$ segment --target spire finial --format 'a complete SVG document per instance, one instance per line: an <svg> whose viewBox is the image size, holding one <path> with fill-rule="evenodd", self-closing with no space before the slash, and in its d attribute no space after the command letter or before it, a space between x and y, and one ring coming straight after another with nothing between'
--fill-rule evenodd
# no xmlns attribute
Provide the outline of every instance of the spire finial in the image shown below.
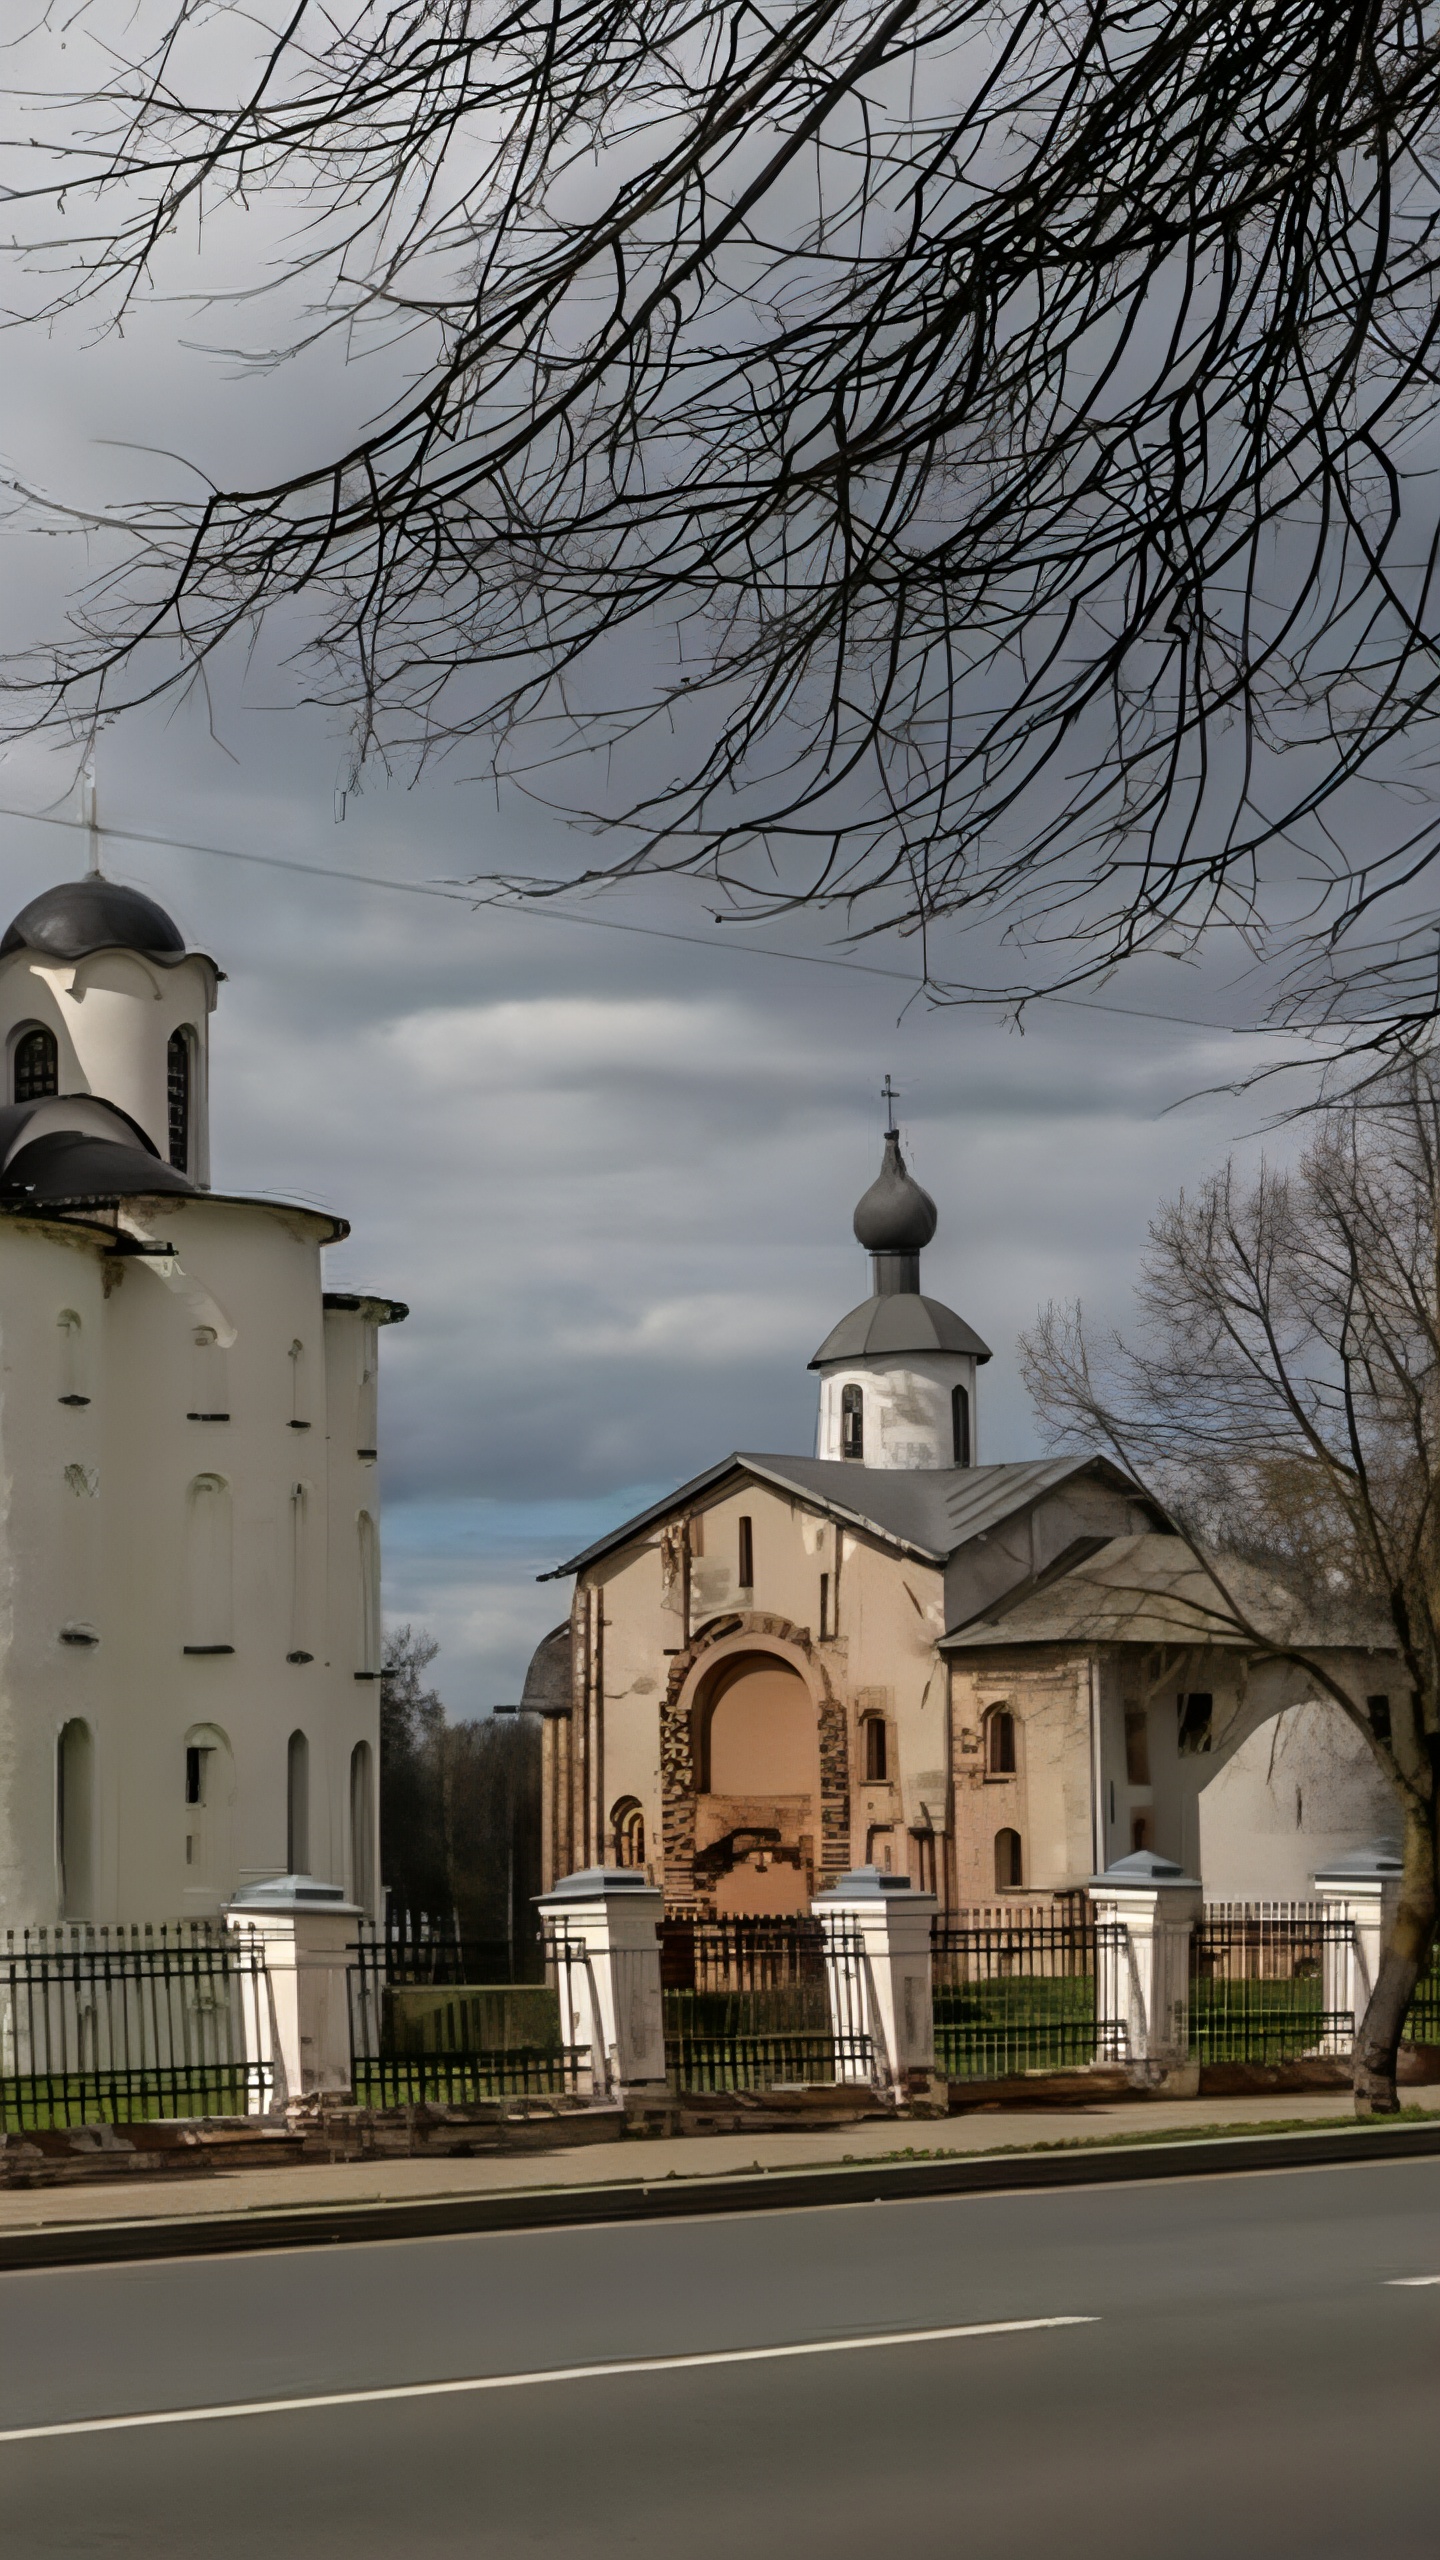
<svg viewBox="0 0 1440 2560"><path fill-rule="evenodd" d="M885 1133L887 1137L898 1137L895 1115L895 1107L901 1097L899 1090L893 1086L892 1078L887 1070L882 1089L882 1097L886 1106L887 1125Z"/></svg>

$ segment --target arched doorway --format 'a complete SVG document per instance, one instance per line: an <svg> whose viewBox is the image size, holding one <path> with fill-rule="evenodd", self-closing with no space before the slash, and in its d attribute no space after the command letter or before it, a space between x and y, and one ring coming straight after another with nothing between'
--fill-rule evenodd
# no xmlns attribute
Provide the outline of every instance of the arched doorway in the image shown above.
<svg viewBox="0 0 1440 2560"><path fill-rule="evenodd" d="M695 1873L697 1884L709 1884L718 1914L758 1914L808 1910L819 1864L821 1780L817 1711L809 1687L799 1672L781 1656L757 1650L732 1654L717 1664L698 1691L694 1714L694 1753L697 1778Z"/></svg>

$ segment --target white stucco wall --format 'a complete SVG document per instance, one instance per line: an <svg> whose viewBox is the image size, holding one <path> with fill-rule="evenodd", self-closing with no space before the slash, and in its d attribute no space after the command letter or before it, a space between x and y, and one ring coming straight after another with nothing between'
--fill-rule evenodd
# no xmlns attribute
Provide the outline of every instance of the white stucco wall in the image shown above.
<svg viewBox="0 0 1440 2560"><path fill-rule="evenodd" d="M0 1218L0 1927L34 1926L61 1917L56 1798L57 1742L68 1719L82 1718L92 1734L92 1908L72 1915L110 1923L213 1913L238 1884L285 1867L287 1744L297 1728L310 1744L310 1867L350 1885L350 1753L367 1741L378 1769L378 1690L363 1648L378 1619L378 1595L361 1592L362 1563L378 1572L378 1539L361 1540L360 1513L378 1518L373 1450L373 1389L362 1373L376 1323L376 1301L325 1312L319 1251L334 1222L299 1208L199 1197L127 1202L120 1225ZM186 1805L186 1742L208 1750L206 1804ZM295 1343L301 1343L304 1412L297 1412ZM186 1651L196 1640L229 1644L231 1651Z"/></svg>
<svg viewBox="0 0 1440 2560"><path fill-rule="evenodd" d="M1365 1740L1333 1702L1311 1700L1286 1709L1255 1731L1200 1790L1198 1801L1200 1869L1208 1893L1227 1899L1304 1898L1312 1894L1314 1874L1345 1854L1382 1844L1399 1848L1403 1827L1397 1800Z"/></svg>
<svg viewBox="0 0 1440 2560"><path fill-rule="evenodd" d="M0 959L0 1041L5 1067L4 1100L13 1096L10 1062L17 1037L29 1024L43 1024L57 1037L59 1094L94 1094L114 1103L140 1124L165 1162L169 1153L167 1049L172 1032L184 1028L192 1034L191 1161L185 1169L198 1183L209 1183L208 1102L208 1031L216 993L216 971L209 958L193 953L166 967L136 952L101 951L75 962L56 962L26 948Z"/></svg>
<svg viewBox="0 0 1440 2560"><path fill-rule="evenodd" d="M955 1464L952 1395L957 1384L966 1388L970 1402L970 1464L980 1463L977 1363L969 1354L914 1354L888 1356L874 1355L838 1363L822 1372L816 1452L820 1459L840 1460L845 1454L842 1437L842 1400L845 1387L858 1386L863 1398L864 1432L863 1463L874 1468L948 1468Z"/></svg>

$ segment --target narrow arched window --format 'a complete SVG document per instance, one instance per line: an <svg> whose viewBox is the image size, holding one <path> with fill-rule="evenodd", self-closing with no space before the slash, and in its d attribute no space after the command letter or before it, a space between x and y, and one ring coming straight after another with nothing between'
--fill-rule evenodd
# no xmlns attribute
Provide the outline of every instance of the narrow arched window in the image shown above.
<svg viewBox="0 0 1440 2560"><path fill-rule="evenodd" d="M864 1428L863 1395L861 1388L855 1384L847 1384L841 1391L841 1454L845 1459L862 1460L864 1455Z"/></svg>
<svg viewBox="0 0 1440 2560"><path fill-rule="evenodd" d="M91 1402L85 1385L83 1351L83 1330L80 1315L73 1309L68 1308L61 1311L57 1319L60 1348L58 1390L58 1400L67 1406L82 1407Z"/></svg>
<svg viewBox="0 0 1440 2560"><path fill-rule="evenodd" d="M952 1419L954 1464L960 1467L969 1467L972 1462L970 1400L968 1388L958 1384L952 1391Z"/></svg>
<svg viewBox="0 0 1440 2560"><path fill-rule="evenodd" d="M291 1733L287 1747L287 1804L286 1855L287 1871L292 1874L309 1874L310 1868L309 1746L305 1733L297 1729Z"/></svg>
<svg viewBox="0 0 1440 2560"><path fill-rule="evenodd" d="M888 1733L885 1719L881 1716L869 1716L864 1723L865 1749L865 1776L868 1783L885 1783L888 1779Z"/></svg>
<svg viewBox="0 0 1440 2560"><path fill-rule="evenodd" d="M1015 1718L1007 1707L1000 1705L989 1709L984 1721L986 1770L989 1777L1012 1776L1016 1769Z"/></svg>
<svg viewBox="0 0 1440 2560"><path fill-rule="evenodd" d="M996 1833L994 1844L995 1885L1000 1892L1018 1889L1023 1886L1023 1861L1021 1837L1017 1830L1007 1827Z"/></svg>
<svg viewBox="0 0 1440 2560"><path fill-rule="evenodd" d="M219 1475L206 1474L195 1477L187 1494L186 1541L185 1651L192 1654L229 1653L233 1650L232 1512L230 1486Z"/></svg>
<svg viewBox="0 0 1440 2560"><path fill-rule="evenodd" d="M638 1799L630 1796L620 1798L612 1809L611 1824L615 1863L620 1868L643 1869L645 1862L645 1826L643 1810Z"/></svg>
<svg viewBox="0 0 1440 2560"><path fill-rule="evenodd" d="M356 1419L358 1456L374 1459L378 1445L378 1327L368 1319L361 1324L360 1335Z"/></svg>
<svg viewBox="0 0 1440 2560"><path fill-rule="evenodd" d="M36 1025L23 1030L16 1041L13 1053L13 1100L19 1103L55 1095L58 1090L58 1048L54 1034L44 1026Z"/></svg>
<svg viewBox="0 0 1440 2560"><path fill-rule="evenodd" d="M57 1744L56 1777L57 1843L61 1916L66 1919L93 1919L93 1749L90 1729L82 1719L71 1719L61 1729Z"/></svg>
<svg viewBox="0 0 1440 2560"><path fill-rule="evenodd" d="M367 1511L358 1514L358 1635L360 1659L357 1668L361 1677L376 1677L380 1670L381 1633L379 1544L375 1521Z"/></svg>
<svg viewBox="0 0 1440 2560"><path fill-rule="evenodd" d="M167 1047L167 1075L169 1162L173 1168L184 1173L189 1171L193 1072L193 1033L187 1028L179 1028L171 1035Z"/></svg>
<svg viewBox="0 0 1440 2560"><path fill-rule="evenodd" d="M370 1743L363 1740L354 1745L350 1765L350 1897L363 1913L374 1915L374 1820L373 1761Z"/></svg>
<svg viewBox="0 0 1440 2560"><path fill-rule="evenodd" d="M288 1662L306 1664L314 1659L312 1546L310 1486L302 1482L292 1485L289 1510L290 1597Z"/></svg>

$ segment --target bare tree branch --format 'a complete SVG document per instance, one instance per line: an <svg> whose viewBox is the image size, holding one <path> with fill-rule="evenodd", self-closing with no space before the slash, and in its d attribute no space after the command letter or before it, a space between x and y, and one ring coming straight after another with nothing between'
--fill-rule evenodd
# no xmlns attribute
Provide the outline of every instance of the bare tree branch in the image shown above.
<svg viewBox="0 0 1440 2560"><path fill-rule="evenodd" d="M1296 1172L1243 1184L1229 1167L1158 1214L1141 1278L1136 1336L1089 1343L1078 1310L1050 1309L1023 1347L1028 1385L1053 1436L1093 1446L1097 1434L1165 1507L1216 1587L1231 1636L1304 1670L1364 1734L1399 1799L1405 1823L1404 1877L1397 1925L1356 2050L1356 2089L1366 2105L1394 2106L1395 2053L1412 1993L1440 1924L1440 1064L1407 1059L1323 1117ZM1326 1655L1329 1650L1378 1646L1398 1661L1405 1685L1381 1728ZM1256 1565L1301 1605L1293 1624L1250 1596ZM1335 1632L1325 1645L1303 1631L1329 1619Z"/></svg>
<svg viewBox="0 0 1440 2560"><path fill-rule="evenodd" d="M1091 980L1132 955L1230 929L1280 965L1279 1020L1345 1023L1361 1046L1415 1045L1437 1012L1433 895L1440 535L1434 469L1440 21L1426 5L1214 0L796 0L777 16L736 0L355 0L343 19L291 0L234 56L237 16L204 0L80 1L111 65L44 182L66 214L31 253L53 276L47 307L119 312L172 277L176 229L270 201L293 216L290 249L247 299L305 291L309 308L256 362L401 331L419 368L415 390L343 451L270 484L131 511L67 641L15 671L22 721L78 720L155 698L277 605L307 614L308 695L353 717L358 753L420 758L470 743L523 787L563 792L621 832L593 877L699 873L744 912L819 904L861 935L995 916L1016 951L1009 996ZM632 791L612 806L595 778L621 743Z"/></svg>

